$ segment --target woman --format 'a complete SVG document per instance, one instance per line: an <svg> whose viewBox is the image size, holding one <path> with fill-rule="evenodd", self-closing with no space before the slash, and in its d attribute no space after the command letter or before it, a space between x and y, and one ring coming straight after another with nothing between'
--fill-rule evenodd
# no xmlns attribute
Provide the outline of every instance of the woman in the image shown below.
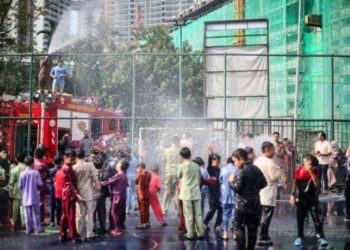
<svg viewBox="0 0 350 250"><path fill-rule="evenodd" d="M292 193L290 198L290 202L293 207L296 203L297 212L297 216L298 236L294 243L295 246L302 246L304 241L304 226L305 218L307 211L310 213L315 225L315 229L318 240L321 247L325 247L328 246L328 242L326 241L323 229L323 218L320 210L318 197L320 184L320 171L318 166L318 162L317 158L312 155L307 155L303 157L304 166L300 166L296 168L292 189Z"/></svg>

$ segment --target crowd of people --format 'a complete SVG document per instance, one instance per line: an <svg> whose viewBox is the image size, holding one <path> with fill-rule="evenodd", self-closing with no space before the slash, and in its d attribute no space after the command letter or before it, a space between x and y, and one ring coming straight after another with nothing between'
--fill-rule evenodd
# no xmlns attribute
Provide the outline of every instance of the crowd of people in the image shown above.
<svg viewBox="0 0 350 250"><path fill-rule="evenodd" d="M295 155L296 149L289 140L280 141L280 133L274 132L271 140L263 142L261 146L261 156L257 157L253 148L248 145L252 137L248 135L225 161L212 143L207 146L208 164L200 156L192 157L192 147L196 143L187 136L181 140L178 136L171 136L169 147L162 149L161 163L156 155L153 164L140 161L133 155L127 140L116 136L109 141L107 146L100 140L93 140L87 130L77 148L72 144L68 134L63 136L59 144L58 153L55 157L50 168L44 163L45 149L40 147L35 150L33 156L27 156L22 152L16 153L16 165L10 169L6 152L1 151L0 164L5 173L1 180L7 187L0 192L0 223L6 224L9 214L11 226L15 230L25 227L27 234L41 233L47 220L45 211L46 197L50 193L50 226L59 226L59 240L88 241L108 232L114 237L122 237L126 229L126 217L132 211L139 211L140 222L135 229L146 230L151 229L150 216L151 207L161 228L167 226L166 219L172 203L179 217L179 231L183 233L185 240L200 240L205 238L205 231L209 231L211 222L216 214L213 230L220 231L223 242L233 238L241 249L254 249L255 245L268 246L274 245L268 231L273 216L279 190L290 190L290 204L296 207L298 233L294 245L299 246L304 244L304 219L310 214L314 222L319 245L323 247L328 245L323 229L323 216L320 209L319 194L328 191L335 179L343 178L335 170L341 162L341 151L335 142L329 143L324 132L319 133L313 154L304 155L302 166L295 166L293 161L285 157ZM348 177L350 147L345 154L348 159L344 176L347 215L346 220L350 223L350 181ZM162 204L157 196L163 191ZM111 205L107 214L107 204ZM287 171L294 171L290 176ZM285 167L289 164L294 167Z"/></svg>

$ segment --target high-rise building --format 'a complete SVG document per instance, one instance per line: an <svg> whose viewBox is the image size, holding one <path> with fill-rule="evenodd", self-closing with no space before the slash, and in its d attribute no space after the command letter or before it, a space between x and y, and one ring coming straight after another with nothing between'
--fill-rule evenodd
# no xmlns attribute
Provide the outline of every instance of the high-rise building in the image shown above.
<svg viewBox="0 0 350 250"><path fill-rule="evenodd" d="M45 52L48 50L50 39L54 30L66 9L69 7L71 0L34 0L35 6L38 11L44 10L42 14L38 14L38 17L34 21L34 32L33 36L34 40L34 47L36 51L41 52Z"/></svg>
<svg viewBox="0 0 350 250"><path fill-rule="evenodd" d="M51 35L65 10L67 9L70 4L71 0L14 0L9 14L13 25L12 36L16 38L18 48L33 46L34 51L42 52L46 52L49 45L49 40ZM19 10L22 15L15 15ZM18 16L22 16L19 21Z"/></svg>
<svg viewBox="0 0 350 250"><path fill-rule="evenodd" d="M117 44L127 43L133 36L133 27L139 23L148 24L156 24L163 23L167 20L169 20L180 11L191 6L197 2L197 0L110 0L105 2L110 8L112 35L114 43ZM106 6L105 9L109 9Z"/></svg>

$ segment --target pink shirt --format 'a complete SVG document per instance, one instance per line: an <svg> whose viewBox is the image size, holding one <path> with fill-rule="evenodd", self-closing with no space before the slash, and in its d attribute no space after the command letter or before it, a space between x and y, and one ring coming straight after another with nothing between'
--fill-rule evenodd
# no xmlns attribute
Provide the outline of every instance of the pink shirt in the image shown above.
<svg viewBox="0 0 350 250"><path fill-rule="evenodd" d="M151 183L150 181L149 191L151 195L157 194L157 192L159 192L161 188L161 181L160 176L152 172L151 177Z"/></svg>

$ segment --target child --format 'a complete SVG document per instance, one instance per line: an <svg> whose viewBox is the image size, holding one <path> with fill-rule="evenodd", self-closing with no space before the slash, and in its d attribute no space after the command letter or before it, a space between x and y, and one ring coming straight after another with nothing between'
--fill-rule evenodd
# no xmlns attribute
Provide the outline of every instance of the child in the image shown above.
<svg viewBox="0 0 350 250"><path fill-rule="evenodd" d="M184 239L190 240L194 240L194 233L196 233L198 239L203 239L204 234L203 229L201 225L202 221L202 217L200 205L200 175L199 166L191 161L191 152L189 148L185 147L180 150L180 155L182 158L182 164L178 167L178 171L177 175L181 182L181 186L180 191L179 198L183 203L183 207L185 222L187 233Z"/></svg>
<svg viewBox="0 0 350 250"><path fill-rule="evenodd" d="M22 199L22 203L24 207L26 224L26 230L28 235L34 232L38 233L42 233L43 229L41 228L40 215L39 203L40 203L39 191L43 184L38 171L33 169L34 160L31 156L27 156L24 161L26 168L20 175L18 187L22 192L23 196ZM34 223L34 228L32 227Z"/></svg>
<svg viewBox="0 0 350 250"><path fill-rule="evenodd" d="M235 200L235 195L233 190L230 185L229 178L230 174L236 175L238 171L237 167L235 166L233 161L231 157L229 157L226 163L227 165L222 168L220 174L219 180L220 182L221 194L220 198L221 206L223 211L222 222L222 226L223 232L222 239L226 241L228 240L228 234L229 220L231 219L234 208Z"/></svg>
<svg viewBox="0 0 350 250"><path fill-rule="evenodd" d="M55 216L56 214L56 218L57 226L58 224L59 226L61 217L62 211L61 201L60 200L56 202L55 191L55 183L54 181L56 173L60 170L63 163L63 159L60 155L56 155L53 160L54 166L54 167L50 169L50 193L51 213L51 224L52 228L55 224Z"/></svg>
<svg viewBox="0 0 350 250"><path fill-rule="evenodd" d="M62 168L63 173L62 178L63 176L62 201L62 206L63 210L59 230L59 240L67 240L67 235L66 230L69 229L70 239L74 242L81 242L80 236L77 232L75 219L76 213L76 202L78 199L82 200L82 199L78 192L76 184L76 178L73 171L72 166L74 163L76 156L75 150L67 150L64 154L64 164ZM55 180L61 182L61 180L57 180L57 175Z"/></svg>
<svg viewBox="0 0 350 250"><path fill-rule="evenodd" d="M126 192L128 184L128 180L125 172L130 164L124 158L116 165L116 169L117 173L111 178L106 181L101 181L101 186L106 186L111 185L112 195L110 212L112 221L110 222L111 226L111 235L117 237L122 235L125 228L126 206Z"/></svg>
<svg viewBox="0 0 350 250"><path fill-rule="evenodd" d="M290 202L293 207L296 203L297 212L297 216L298 236L294 243L294 245L298 247L303 245L304 237L304 228L306 212L308 211L311 215L314 222L316 234L319 240L318 240L321 247L327 247L328 243L325 239L323 228L323 221L322 214L320 208L318 193L319 193L320 181L320 171L318 167L318 161L316 157L312 155L306 155L303 160L305 166L300 166L295 170L294 180L292 188L292 194L290 198Z"/></svg>
<svg viewBox="0 0 350 250"><path fill-rule="evenodd" d="M48 167L43 161L45 155L45 151L43 147L38 147L34 152L34 159L35 157L34 165L34 169L39 171L40 176L43 184L40 191L40 207L41 223L44 224L45 220L45 199L47 190L46 183L46 182L50 175L49 169Z"/></svg>
<svg viewBox="0 0 350 250"><path fill-rule="evenodd" d="M248 152L243 149L238 149L232 153L232 159L236 167L240 170L236 175L232 174L229 177L229 181L235 193L235 211L233 223L234 231L238 245L238 249L254 250L257 238L258 229L261 216L262 206L261 207L259 191L267 185L266 180L261 171L255 166L253 164Z"/></svg>
<svg viewBox="0 0 350 250"><path fill-rule="evenodd" d="M202 158L201 157L197 157L192 161L200 166L201 175L201 179L208 180L210 179L210 176L205 166L205 164ZM205 203L208 190L208 189L207 185L201 185L200 192L201 190L201 207L202 215L204 214L205 208Z"/></svg>
<svg viewBox="0 0 350 250"><path fill-rule="evenodd" d="M97 195L96 206L94 213L94 224L95 232L97 231L102 234L106 234L106 198L110 196L110 192L108 187L106 186L101 186L101 188ZM97 175L99 182L107 181L109 177L108 172L104 166L105 166L104 162L100 160L95 159L94 158L93 163L97 171ZM99 231L97 228L97 221L96 217L98 218L99 224Z"/></svg>
<svg viewBox="0 0 350 250"><path fill-rule="evenodd" d="M147 171L145 170L146 166L143 162L140 162L136 167L137 174L138 174L136 178L135 183L137 186L137 194L139 207L141 224L135 227L138 229L148 229L152 226L150 226L149 213L149 202L150 197L149 192L149 188L151 180L151 174Z"/></svg>
<svg viewBox="0 0 350 250"><path fill-rule="evenodd" d="M160 166L156 165L152 167L151 172L152 170L151 176L151 180L149 188L149 192L150 196L149 201L155 215L161 226L164 227L168 225L164 220L164 219L158 198L157 193L160 192L161 188L161 180L158 174L159 170L159 167Z"/></svg>
<svg viewBox="0 0 350 250"><path fill-rule="evenodd" d="M208 145L208 166L207 170L211 178L216 178L216 180L213 184L208 187L208 194L209 210L206 215L203 221L205 231L210 229L209 224L210 220L214 217L215 213L217 213L216 220L214 226L215 230L221 231L222 215L222 209L220 201L220 186L219 179L220 173L221 157L212 150L214 149L213 145Z"/></svg>
<svg viewBox="0 0 350 250"><path fill-rule="evenodd" d="M13 201L12 224L12 228L15 230L16 226L20 226L24 225L25 220L24 219L24 213L22 203L22 195L21 191L18 186L19 179L20 175L25 169L26 167L24 163L25 155L24 153L20 152L16 154L16 159L18 164L10 171L9 190L9 191L12 195Z"/></svg>

